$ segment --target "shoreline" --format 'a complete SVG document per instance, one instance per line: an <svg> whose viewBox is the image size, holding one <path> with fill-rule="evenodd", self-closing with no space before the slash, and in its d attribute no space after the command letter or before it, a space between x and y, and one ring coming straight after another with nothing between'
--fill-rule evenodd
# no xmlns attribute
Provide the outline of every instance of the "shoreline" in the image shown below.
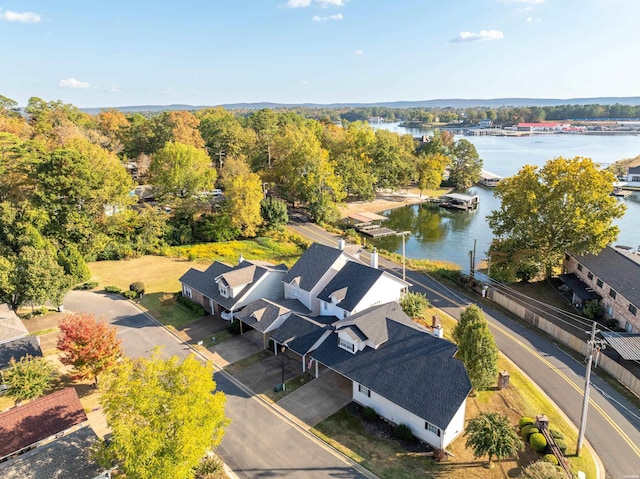
<svg viewBox="0 0 640 479"><path fill-rule="evenodd" d="M426 193L433 193L429 194L420 195L419 190L411 188L405 192L378 192L375 199L369 202L365 202L360 200L346 203L339 207L340 215L341 219L348 218L349 214L365 212L377 213L410 205L419 204L427 202L432 198L438 197L454 190L450 188L438 190L431 190Z"/></svg>

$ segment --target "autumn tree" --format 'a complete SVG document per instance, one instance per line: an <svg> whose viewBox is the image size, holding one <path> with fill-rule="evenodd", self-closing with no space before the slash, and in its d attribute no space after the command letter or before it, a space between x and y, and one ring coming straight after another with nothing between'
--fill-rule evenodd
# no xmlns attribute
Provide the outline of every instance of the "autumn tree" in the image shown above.
<svg viewBox="0 0 640 479"><path fill-rule="evenodd" d="M260 177L255 173L253 173L245 159L241 157L230 157L226 161L221 173L223 185L225 189L225 209L231 219L232 224L240 230L242 235L246 237L252 237L256 235L258 227L262 224L262 217L260 213L260 203L264 196Z"/></svg>
<svg viewBox="0 0 640 479"><path fill-rule="evenodd" d="M424 190L430 190L437 189L440 185L442 183L444 171L449 163L449 158L441 153L427 153L421 152L418 157L417 169L418 177L418 185L421 195Z"/></svg>
<svg viewBox="0 0 640 479"><path fill-rule="evenodd" d="M383 129L375 130L375 142L372 147L370 153L372 161L372 172L376 179L376 187L379 188L395 190L407 186L414 175L415 167L415 148L413 138L409 135L399 135Z"/></svg>
<svg viewBox="0 0 640 479"><path fill-rule="evenodd" d="M2 372L2 377L7 387L7 395L15 400L17 406L22 401L35 399L42 396L50 389L55 378L55 369L53 365L41 357L24 356L18 361L12 358L8 369Z"/></svg>
<svg viewBox="0 0 640 479"><path fill-rule="evenodd" d="M253 162L254 168L263 169L271 167L271 156L273 143L279 129L279 121L278 114L272 110L268 109L261 109L250 114L246 119L246 123L255 133L257 138L256 143L256 150L255 159Z"/></svg>
<svg viewBox="0 0 640 479"><path fill-rule="evenodd" d="M116 336L116 328L108 325L104 317L97 321L92 313L68 313L58 325L62 333L58 340L57 348L63 352L61 359L62 364L73 366L78 377L93 380L97 386L99 376L110 367L114 366L122 354L121 343Z"/></svg>
<svg viewBox="0 0 640 479"><path fill-rule="evenodd" d="M115 460L127 476L139 479L172 478L191 478L195 467L204 456L206 452L219 444L229 421L225 418L224 409L226 398L223 392L215 392L216 385L213 379L213 367L210 362L202 363L190 355L182 362L176 357L164 360L157 349L150 359L140 358L135 360L126 358L121 362L105 377L101 388L102 392L101 402L108 424L112 431L111 443L105 449Z"/></svg>
<svg viewBox="0 0 640 479"><path fill-rule="evenodd" d="M184 198L212 188L214 186L217 175L206 152L193 146L175 142L167 144L153 156L149 170L152 184L159 190L159 196L179 198Z"/></svg>
<svg viewBox="0 0 640 479"><path fill-rule="evenodd" d="M509 422L507 417L501 416L497 413L481 413L480 415L470 420L467 425L465 433L466 440L465 447L473 449L473 455L477 458L488 455L488 467L493 467L492 459L495 457L499 460L503 458L514 456L517 452L523 448L522 442Z"/></svg>
<svg viewBox="0 0 640 479"><path fill-rule="evenodd" d="M485 390L495 383L498 373L497 363L499 351L496 345L495 341L482 312L477 306L471 305L461 315L461 319L453 333L458 345L458 357L463 361L474 391Z"/></svg>
<svg viewBox="0 0 640 479"><path fill-rule="evenodd" d="M200 121L199 129L212 158L217 161L219 167L223 167L225 158L229 156L237 156L241 154L247 154L249 149L255 144L256 139L256 135L252 129L245 129L232 113L227 111L220 107L199 111L198 114Z"/></svg>
<svg viewBox="0 0 640 479"><path fill-rule="evenodd" d="M501 200L501 207L488 216L489 224L496 238L491 253L499 252L502 246L508 246L512 253L527 249L533 253L527 260L535 262L548 278L555 267L559 265L566 251L575 254L597 253L618 236L619 228L612 221L623 216L626 207L611 196L615 178L609 171L601 170L590 158L577 157L570 159L559 157L548 162L541 168L527 164L515 175L500 182L495 193Z"/></svg>

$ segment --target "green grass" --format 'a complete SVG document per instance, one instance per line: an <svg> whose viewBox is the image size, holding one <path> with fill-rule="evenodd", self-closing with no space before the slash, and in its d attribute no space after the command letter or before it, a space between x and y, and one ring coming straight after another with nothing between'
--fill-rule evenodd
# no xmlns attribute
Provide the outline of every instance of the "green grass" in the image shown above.
<svg viewBox="0 0 640 479"><path fill-rule="evenodd" d="M236 374L241 371L255 364L256 364L273 355L273 353L267 350L262 350L254 354L229 365L225 369L224 367L225 371L232 375Z"/></svg>
<svg viewBox="0 0 640 479"><path fill-rule="evenodd" d="M312 378L308 373L302 373L294 378L285 382L286 387L284 391L276 392L271 389L267 391L264 395L271 401L276 402L291 393L305 384L307 384Z"/></svg>
<svg viewBox="0 0 640 479"><path fill-rule="evenodd" d="M139 300L141 305L148 310L150 314L164 325L179 328L200 318L188 308L172 299L172 296L165 293L153 293L146 294Z"/></svg>
<svg viewBox="0 0 640 479"><path fill-rule="evenodd" d="M51 328L49 328L33 332L28 335L33 336L38 336L45 335L51 333L60 331L59 330L59 328L55 327Z"/></svg>

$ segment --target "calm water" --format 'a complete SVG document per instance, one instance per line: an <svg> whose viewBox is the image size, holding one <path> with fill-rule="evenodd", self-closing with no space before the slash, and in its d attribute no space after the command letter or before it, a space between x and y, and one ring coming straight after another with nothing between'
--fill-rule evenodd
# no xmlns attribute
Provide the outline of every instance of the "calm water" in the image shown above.
<svg viewBox="0 0 640 479"><path fill-rule="evenodd" d="M476 262L484 259L492 238L492 233L486 221L486 216L499 207L499 201L493 197L493 189L477 186L466 191L480 196L480 205L475 212L452 211L426 204L410 206L384 212L389 218L387 226L398 231L411 230L412 234L406 243L406 257L442 260L456 263L469 270L469 252L473 247L476 239ZM502 176L511 176L526 164L541 165L557 156L571 157L584 156L604 164L612 163L620 159L634 157L640 153L640 136L606 136L562 135L522 136L520 137L463 137L475 145L484 163L484 169ZM640 195L622 200L627 206L627 213L617 223L621 230L617 243L636 247L640 246ZM388 237L377 240L375 244L391 251L402 252L402 242L400 237ZM400 127L396 123L373 126L418 136L432 132L416 128L408 129Z"/></svg>

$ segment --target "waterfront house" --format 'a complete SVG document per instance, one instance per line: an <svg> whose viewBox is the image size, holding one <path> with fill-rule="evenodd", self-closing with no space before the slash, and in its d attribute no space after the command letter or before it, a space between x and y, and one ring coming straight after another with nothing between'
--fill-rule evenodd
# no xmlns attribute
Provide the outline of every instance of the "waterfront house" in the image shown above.
<svg viewBox="0 0 640 479"><path fill-rule="evenodd" d="M216 261L204 271L192 268L185 273L179 280L182 286L182 294L195 303L200 305L208 312L229 321L233 319L234 315L246 305L261 298L273 300L281 299L283 294L282 280L287 271L285 264L275 266L266 262L246 261L241 257L238 265L232 266Z"/></svg>
<svg viewBox="0 0 640 479"><path fill-rule="evenodd" d="M632 248L624 248L608 246L597 254L576 255L566 254L563 266L565 274L575 275L580 283L574 286L578 295L585 294L596 294L604 309L605 318L616 320L618 326L630 333L640 333L640 315L638 311L640 307L640 255ZM584 289L584 293L580 292L580 288Z"/></svg>

